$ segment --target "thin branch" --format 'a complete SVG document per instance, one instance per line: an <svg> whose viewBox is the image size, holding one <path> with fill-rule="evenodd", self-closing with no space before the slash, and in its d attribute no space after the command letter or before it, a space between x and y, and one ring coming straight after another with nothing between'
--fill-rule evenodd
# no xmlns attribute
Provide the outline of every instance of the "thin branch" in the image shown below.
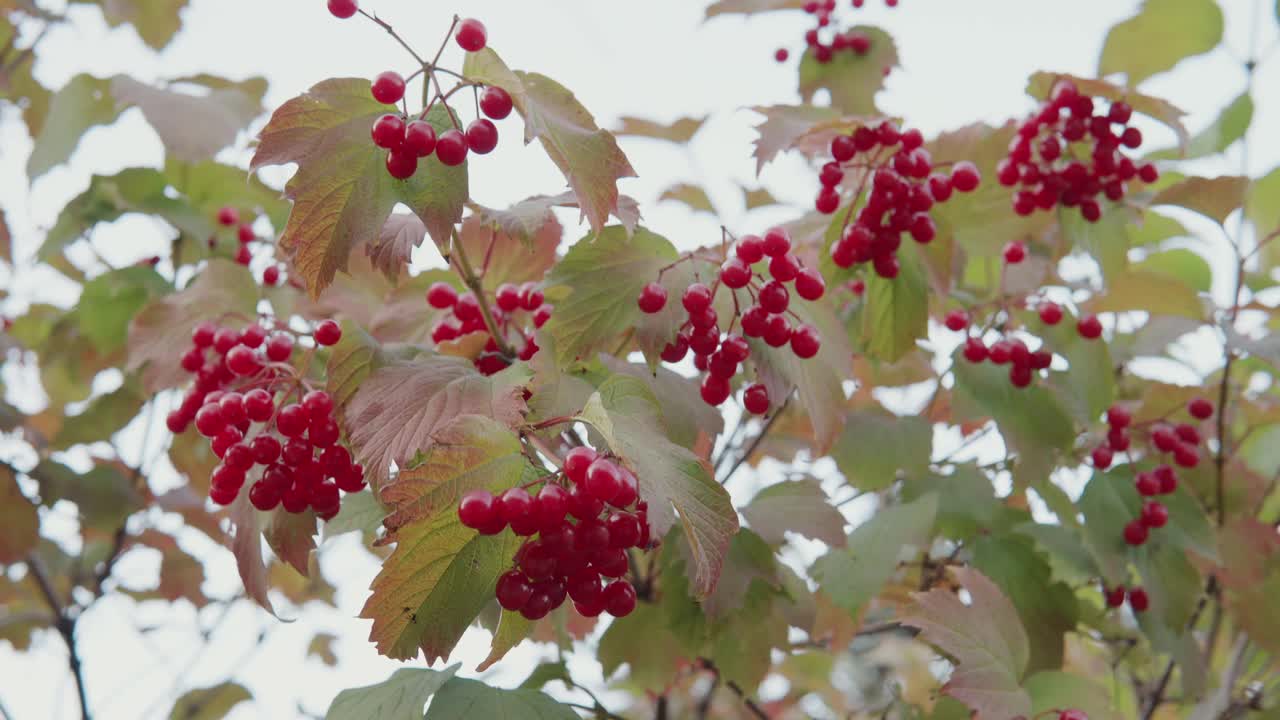
<svg viewBox="0 0 1280 720"><path fill-rule="evenodd" d="M362 9L358 9L357 12L382 28L402 46L417 62L421 66L427 66L427 62L398 34L390 24L371 14Z"/></svg>
<svg viewBox="0 0 1280 720"><path fill-rule="evenodd" d="M55 628L68 648L68 664L76 683L82 720L90 720L91 716L88 706L84 674L75 639L76 620L68 611L68 607L58 598L40 558L34 552L28 555L27 564L32 577L56 618Z"/></svg>
<svg viewBox="0 0 1280 720"><path fill-rule="evenodd" d="M752 440L721 480L720 484L725 484L735 473L739 468L755 451L778 419L785 412L790 400L790 395L767 421L760 431Z"/></svg>
<svg viewBox="0 0 1280 720"><path fill-rule="evenodd" d="M736 681L727 680L724 685L737 696L751 715L759 720L769 720L769 716L744 690ZM706 670L714 674L717 679L721 679L719 669L711 658L701 657L697 659Z"/></svg>
<svg viewBox="0 0 1280 720"><path fill-rule="evenodd" d="M1141 720L1151 720L1158 708L1162 703L1175 666L1175 659L1171 657L1168 662L1153 691L1143 714ZM1217 597L1218 591L1217 577L1211 575L1206 585L1205 591L1188 621L1187 626L1188 633L1193 630L1211 597Z"/></svg>
<svg viewBox="0 0 1280 720"><path fill-rule="evenodd" d="M719 686L720 680L719 673L712 676L711 683L706 693L699 701L696 708L697 712L696 717L700 720L704 720L708 718L714 696Z"/></svg>
<svg viewBox="0 0 1280 720"><path fill-rule="evenodd" d="M513 353L506 340L499 332L479 277L476 273L466 254L465 248L455 228L452 233L453 242L450 257L454 260L464 282L475 295L487 329L501 352L504 356L511 358Z"/></svg>

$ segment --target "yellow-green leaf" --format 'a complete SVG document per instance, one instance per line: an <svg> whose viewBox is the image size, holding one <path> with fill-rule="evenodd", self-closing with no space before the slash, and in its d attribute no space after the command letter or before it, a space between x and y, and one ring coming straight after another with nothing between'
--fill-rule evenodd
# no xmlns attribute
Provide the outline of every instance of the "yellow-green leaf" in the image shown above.
<svg viewBox="0 0 1280 720"><path fill-rule="evenodd" d="M1151 205L1173 205L1185 208L1201 214L1223 225L1230 213L1243 206L1250 178L1239 176L1222 176L1213 178L1190 177L1160 191L1151 201Z"/></svg>
<svg viewBox="0 0 1280 720"><path fill-rule="evenodd" d="M96 78L86 74L80 74L70 79L50 100L48 118L37 136L26 166L27 175L33 181L47 171L69 159L84 133L93 126L111 124L117 119L121 111L110 91L109 80Z"/></svg>
<svg viewBox="0 0 1280 720"><path fill-rule="evenodd" d="M1184 152L1180 152L1175 148L1157 151L1147 156L1149 160L1195 159L1223 152L1246 134L1253 118L1254 103L1250 94L1246 91L1239 96L1223 109L1213 123L1191 138Z"/></svg>
<svg viewBox="0 0 1280 720"><path fill-rule="evenodd" d="M219 720L227 715L237 705L252 698L250 692L239 683L225 682L215 686L188 691L177 700L169 715L169 720Z"/></svg>
<svg viewBox="0 0 1280 720"><path fill-rule="evenodd" d="M425 703L453 678L460 665L455 664L440 670L433 670L425 668L399 668L383 683L343 690L337 694L325 715L325 720L422 720Z"/></svg>
<svg viewBox="0 0 1280 720"><path fill-rule="evenodd" d="M1107 35L1099 62L1099 74L1124 73L1130 86L1136 86L1150 76L1171 69L1185 58L1205 53L1215 48L1222 39L1224 23L1223 13L1215 0L1146 0L1138 14L1114 26Z"/></svg>
<svg viewBox="0 0 1280 720"><path fill-rule="evenodd" d="M1163 273L1134 269L1120 276L1107 292L1095 298L1089 308L1094 312L1142 311L1157 315L1176 315L1201 320L1205 314L1205 309L1194 288L1178 278Z"/></svg>
<svg viewBox="0 0 1280 720"><path fill-rule="evenodd" d="M886 32L873 26L856 26L848 31L865 34L870 42L870 49L863 55L852 52L835 52L827 63L817 61L813 47L806 49L799 66L799 91L806 102L811 102L818 90L825 89L830 93L832 107L846 114L859 115L877 115L875 96L885 84L886 71L898 65L898 53L892 37Z"/></svg>

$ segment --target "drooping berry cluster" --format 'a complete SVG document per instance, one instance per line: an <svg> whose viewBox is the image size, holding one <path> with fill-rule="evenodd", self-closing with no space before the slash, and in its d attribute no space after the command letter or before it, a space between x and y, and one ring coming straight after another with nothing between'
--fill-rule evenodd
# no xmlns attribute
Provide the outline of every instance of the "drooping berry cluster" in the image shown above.
<svg viewBox="0 0 1280 720"><path fill-rule="evenodd" d="M1104 99L1081 94L1073 81L1063 78L1055 84L1048 100L1021 124L1009 148L1009 155L997 166L997 178L1002 185L1021 188L1013 194L1012 205L1016 214L1027 216L1038 210L1050 210L1057 206L1077 207L1086 221L1096 222L1103 212L1098 196L1117 203L1126 195L1128 183L1136 178L1145 183L1155 182L1160 174L1152 163L1136 164L1123 150L1135 150L1142 145L1142 132L1129 124L1133 109L1123 101L1110 102L1104 109Z"/></svg>
<svg viewBox="0 0 1280 720"><path fill-rule="evenodd" d="M224 227L235 227L238 245L234 259L236 263L248 267L253 259L255 246L268 249L274 254L274 244L268 240L259 238L253 228L253 221L242 221L240 211L230 206L223 206L217 212L217 222ZM278 263L265 267L262 276L263 285L274 286L279 283L281 269ZM216 247L217 237L209 237L209 248ZM158 256L151 264L158 262Z"/></svg>
<svg viewBox="0 0 1280 720"><path fill-rule="evenodd" d="M496 496L482 489L465 493L457 510L462 524L483 534L498 534L508 527L517 535L528 538L516 553L514 567L499 578L495 593L502 607L532 620L541 619L570 597L578 613L591 618L605 611L617 618L633 612L637 599L634 586L625 578L630 567L627 551L633 547L643 552L655 544L650 536L646 503L639 501L637 478L624 466L588 447L576 447L565 456L562 473L545 480L535 496L523 487L513 487Z"/></svg>
<svg viewBox="0 0 1280 720"><path fill-rule="evenodd" d="M848 169L862 178L856 191L840 237L831 247L833 262L843 268L869 262L880 277L895 278L900 270L897 253L906 232L919 244L928 244L936 236L937 228L929 212L933 205L948 200L954 191L971 192L979 186L980 175L974 165L966 161L954 163L949 174L935 172L931 156L923 146L924 136L916 129L901 131L891 122L885 121L875 127L861 126L852 133L835 136L830 145L832 160L823 165L819 177L822 187L815 202L816 210L826 214L835 213L841 204L840 186ZM852 214L864 190L869 177L871 186L864 205Z"/></svg>
<svg viewBox="0 0 1280 720"><path fill-rule="evenodd" d="M474 362L477 369L484 375L491 375L509 366L515 360L503 354L499 343L489 332L479 300L474 292L468 291L460 294L446 282L435 282L427 289L426 300L431 307L446 311L433 324L431 336L433 341L438 343L456 340L472 333L483 333L487 340L483 350ZM515 340L518 344L516 358L529 361L539 350L532 333L550 318L554 306L544 302L543 294L536 284L529 282L519 286L509 283L498 285L491 298L486 298L497 330L506 341Z"/></svg>
<svg viewBox="0 0 1280 720"><path fill-rule="evenodd" d="M168 429L176 434L186 431L193 422L198 432L211 440L211 449L222 462L212 471L210 497L218 505L230 505L253 475L248 497L254 507L265 512L279 505L292 514L312 508L320 518L329 519L339 512L340 492L356 492L364 488L363 469L339 443L341 433L330 396L319 389L303 393L305 386L287 362L293 354L294 339L283 331L272 334L258 322L239 330L202 322L192 330L192 345L180 358L182 369L195 374L195 382L179 407L166 418ZM341 337L341 328L330 319L318 324L311 335L318 346L334 345ZM299 402L287 403L294 394L302 394Z"/></svg>
<svg viewBox="0 0 1280 720"><path fill-rule="evenodd" d="M838 51L849 51L860 56L867 54L871 48L871 38L865 33L856 29L846 31L834 30L829 33L826 29L836 27L837 0L811 0L803 5L804 12L814 17L815 25L805 32L804 38L808 48L812 49L815 61L824 64L830 62ZM779 47L774 56L778 62L785 62L790 56L789 49ZM865 4L865 0L852 0L850 4L855 9L860 8ZM887 7L896 7L898 0L884 0ZM823 34L830 34L829 42L824 42Z"/></svg>
<svg viewBox="0 0 1280 720"><path fill-rule="evenodd" d="M1149 597L1145 589L1139 586L1127 588L1122 584L1111 588L1103 587L1103 593L1105 602L1108 608L1117 608L1122 606L1127 598L1131 608L1135 613L1147 611L1149 605Z"/></svg>
<svg viewBox="0 0 1280 720"><path fill-rule="evenodd" d="M371 129L372 142L378 147L387 150L386 169L392 177L402 180L412 177L416 173L420 159L434 155L446 166L458 166L466 160L468 153L487 154L497 147L498 131L493 121L508 118L513 108L513 101L509 93L497 86L486 87L481 91L470 82L461 81L451 90L442 96L438 91L435 98L413 117L400 113L387 113L377 119ZM406 78L394 71L384 71L371 82L371 94L378 102L391 105L401 102L405 96ZM447 99L454 92L469 86L476 87L478 108L483 117L477 117L464 129L459 125ZM455 41L467 52L477 52L487 45L486 27L477 19L466 19L456 23ZM425 118L438 101L443 106L454 126L437 134L436 128ZM428 69L423 78L424 83L438 82L435 69ZM421 73L419 69L410 79Z"/></svg>
<svg viewBox="0 0 1280 720"><path fill-rule="evenodd" d="M1197 466L1200 460L1199 445L1204 441L1199 430L1193 423L1172 424L1162 420L1151 423L1144 427L1133 427L1131 413L1123 406L1113 406L1106 412L1107 434L1106 441L1092 450L1091 459L1094 466L1101 470L1111 466L1116 452L1128 452L1132 443L1131 431L1144 429L1146 442L1153 454L1172 454L1175 465L1189 469ZM1170 514L1166 506L1154 497L1174 493L1178 486L1178 476L1172 465L1161 463L1153 469L1138 472L1135 477L1135 490L1144 500L1138 517L1126 524L1123 530L1124 541L1130 545L1139 546L1146 542L1151 531L1167 524ZM1188 402L1186 409L1193 419L1205 421L1213 415L1213 405L1206 399L1197 397Z"/></svg>
<svg viewBox="0 0 1280 720"><path fill-rule="evenodd" d="M692 349L696 368L706 373L701 384L701 398L710 405L720 405L732 394L731 381L751 353L747 338L758 338L771 347L778 348L789 344L792 352L803 360L814 357L820 349L821 340L818 330L800 319L790 308L789 282L797 296L810 301L818 300L825 292L825 281L816 268L804 266L792 251L792 240L783 228L771 228L764 236L744 235L736 243L732 256L724 259L711 286L697 281L684 289L681 299L685 318L674 341L667 344L661 354L663 360L671 363L680 362ZM667 290L659 281L644 285L637 300L640 309L647 314L659 313L667 304ZM769 410L771 403L766 386L755 382L744 389L743 404L750 413L763 414ZM733 299L733 315L725 332L721 331L714 299L720 287L727 288ZM754 303L741 310L737 290L743 290ZM768 256L768 278L752 269ZM707 261L696 253L685 257L681 261ZM734 325L740 323L740 334L733 333Z"/></svg>
<svg viewBox="0 0 1280 720"><path fill-rule="evenodd" d="M1007 334L988 345L980 334L966 337L962 350L965 361L976 364L988 361L996 365L1009 365L1009 380L1014 387L1025 388L1031 384L1037 372L1049 370L1053 360L1053 355L1042 342L1038 349L1032 350L1022 338ZM1039 318L1045 325L1055 326L1065 317L1061 306L1049 300L1043 300L1035 307ZM1096 315L1086 314L1077 321L1077 332L1082 337L1089 340L1100 338L1102 328ZM944 325L950 330L957 332L967 332L971 325L969 314L961 310L952 310L944 317Z"/></svg>

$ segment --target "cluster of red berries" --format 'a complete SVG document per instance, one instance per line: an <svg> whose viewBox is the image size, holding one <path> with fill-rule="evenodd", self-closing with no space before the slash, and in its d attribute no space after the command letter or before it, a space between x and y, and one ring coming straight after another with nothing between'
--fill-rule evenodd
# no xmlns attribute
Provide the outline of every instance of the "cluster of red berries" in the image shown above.
<svg viewBox="0 0 1280 720"><path fill-rule="evenodd" d="M454 340L476 332L484 333L488 339L481 354L474 361L476 367L483 375L491 375L509 366L513 360L503 355L496 339L488 332L479 300L473 292L468 291L460 294L446 282L435 282L427 289L426 300L431 307L446 311L434 323L431 334L433 342L440 343ZM505 340L513 334L518 336L519 346L516 357L521 360L529 361L539 350L533 336L534 329L542 327L550 317L554 306L544 302L544 296L535 283L529 282L519 286L509 283L498 285L491 300L492 319ZM516 320L520 312L527 313L526 319L533 327L517 325Z"/></svg>
<svg viewBox="0 0 1280 720"><path fill-rule="evenodd" d="M239 244L234 258L235 262L246 267L250 265L253 258L253 247L254 243L260 243L264 246L271 246L268 242L260 240L253 229L252 222L242 222L240 214L236 207L224 206L217 211L217 222L224 227L236 227L236 236ZM264 269L262 277L263 285L274 286L279 283L281 270L278 264L273 264ZM216 238L210 237L209 242L210 249L216 245ZM156 257L147 261L154 266L160 260Z"/></svg>
<svg viewBox="0 0 1280 720"><path fill-rule="evenodd" d="M1122 606L1127 598L1130 606L1134 612L1145 612L1149 606L1149 595L1142 587L1125 588L1122 584L1113 588L1103 588L1104 599L1108 608L1117 608Z"/></svg>
<svg viewBox="0 0 1280 720"><path fill-rule="evenodd" d="M432 105L423 109L416 119L406 121L406 117L398 113L384 114L376 120L371 130L372 140L376 146L387 150L386 167L390 176L403 180L412 177L417 170L419 160L434 154L445 166L457 166L465 161L469 152L486 155L497 147L498 131L493 121L507 118L514 107L511 95L500 87L490 86L481 91L478 98L479 111L486 117L477 117L464 129L454 127L437 134L435 128L425 118ZM386 71L376 76L371 85L371 94L377 102L393 105L401 101L405 94L406 80L396 71ZM459 21L455 37L459 45L469 52L479 51L486 46L486 29L480 21L473 19Z"/></svg>
<svg viewBox="0 0 1280 720"><path fill-rule="evenodd" d="M745 235L736 242L733 255L724 260L712 285L696 282L684 289L681 300L686 316L675 339L664 347L661 356L665 362L680 362L692 348L696 369L707 373L701 383L701 398L712 406L722 404L732 393L731 381L751 353L746 337L761 338L769 347L779 348L788 344L795 355L803 359L813 358L820 349L821 339L817 328L805 323L793 326L786 315L799 319L789 308L791 292L786 287L791 282L796 295L808 301L818 300L825 294L825 280L815 268L804 266L792 251L792 240L783 228L772 228L763 236ZM637 300L640 310L649 314L660 312L667 303L667 289L657 281L644 285ZM734 314L726 333L722 334L713 301L720 286L728 288L734 297ZM771 407L766 385L755 383L744 389L743 404L750 413L763 414ZM743 289L755 302L740 312L736 292ZM771 279L753 272L752 266L768 256L767 271ZM732 333L734 323L741 323L741 334ZM684 260L696 259L697 255L689 255Z"/></svg>
<svg viewBox="0 0 1280 720"><path fill-rule="evenodd" d="M324 520L338 514L341 491L356 492L364 488L363 467L352 462L350 451L338 444L341 432L333 414L333 401L327 393L315 389L302 396L300 402L277 405L303 386L280 367L293 355L293 337L281 332L269 336L266 328L256 322L240 330L202 322L192 330L192 345L180 358L181 367L195 375L195 383L180 405L165 418L169 431L183 433L193 422L198 432L211 440L212 452L223 461L212 471L210 497L219 506L233 503L256 464L264 468L248 492L253 507L266 512L281 504L287 512L300 513L310 507ZM334 345L341 337L341 328L330 319L316 326L312 336L319 346Z"/></svg>
<svg viewBox="0 0 1280 720"><path fill-rule="evenodd" d="M904 233L909 233L917 243L926 244L935 239L937 228L929 212L933 205L948 200L954 191L971 192L977 188L981 179L976 167L968 161L955 163L949 175L936 172L920 131L913 129L901 131L891 122L885 121L874 127L862 126L850 134L837 135L830 143L833 160L822 166L819 176L822 187L815 202L816 210L826 214L836 213L841 201L839 187L845 176L846 166L862 174L863 180L854 199L856 203L869 175L872 183L865 203L850 223L847 219L840 238L831 247L833 261L842 269L870 261L878 276L894 279L900 270L897 254Z"/></svg>
<svg viewBox="0 0 1280 720"><path fill-rule="evenodd" d="M1013 194L1013 210L1022 217L1039 210L1050 210L1056 206L1077 207L1088 222L1096 222L1102 215L1098 195L1116 203L1126 195L1128 182L1136 178L1145 183L1155 182L1160 174L1152 163L1137 164L1122 152L1122 148L1133 150L1142 146L1142 132L1137 128L1128 125L1133 109L1124 101L1113 101L1104 111L1096 98L1081 93L1070 79L1061 79L1054 86L1049 99L1021 124L1009 147L1009 155L997 165L997 178L1003 186L1022 188Z"/></svg>
<svg viewBox="0 0 1280 720"><path fill-rule="evenodd" d="M562 471L570 489L557 482L559 476L548 478L534 496L523 487L514 487L496 496L484 490L472 490L462 497L458 510L460 522L484 535L498 534L506 528L527 539L515 555L515 566L498 579L495 594L501 606L534 621L543 617L570 598L579 614L592 618L604 611L617 618L632 613L638 601L634 587L625 577L630 566L627 552L631 547L644 551L655 544L650 536L646 503L639 501L637 478L625 467L587 447L576 447L565 456Z"/></svg>
<svg viewBox="0 0 1280 720"><path fill-rule="evenodd" d="M836 52L850 51L859 56L867 55L871 47L871 40L867 34L856 29L845 32L835 32L829 43L824 43L821 36L824 28L832 26L837 6L836 0L811 0L803 5L803 11L815 18L815 26L806 31L804 37L807 47L811 48L816 62L824 64L830 62L834 57ZM779 63L784 62L791 56L787 48L779 48L774 56ZM854 9L862 7L866 0L852 0L851 5ZM895 7L899 0L885 0L885 4L890 7Z"/></svg>
<svg viewBox="0 0 1280 720"><path fill-rule="evenodd" d="M1036 372L1047 370L1052 365L1053 354L1045 347L1032 351L1022 339L1014 337L1004 337L989 345L979 336L968 336L965 341L961 354L968 362L976 364L989 361L996 365L1009 365L1009 378L1013 387L1024 388L1030 385ZM1036 308L1042 322L1050 326L1057 325L1065 317L1061 305L1044 299ZM1101 337L1102 327L1096 315L1086 314L1077 321L1077 333L1088 341ZM971 324L969 315L964 310L952 310L944 317L944 325L950 330L957 332L967 331Z"/></svg>

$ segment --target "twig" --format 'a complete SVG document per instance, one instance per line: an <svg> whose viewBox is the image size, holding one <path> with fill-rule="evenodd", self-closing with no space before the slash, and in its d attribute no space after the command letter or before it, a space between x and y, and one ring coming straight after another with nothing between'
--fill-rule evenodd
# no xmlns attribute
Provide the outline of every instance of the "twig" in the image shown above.
<svg viewBox="0 0 1280 720"><path fill-rule="evenodd" d="M766 422L759 433L755 436L742 454L738 457L720 482L723 486L731 478L738 469L755 451L778 419L785 412L790 400L789 396Z"/></svg>
<svg viewBox="0 0 1280 720"><path fill-rule="evenodd" d="M82 719L90 720L91 716L88 706L86 689L82 666L75 640L76 620L68 611L67 606L58 598L40 558L34 552L28 555L27 562L31 575L56 618L54 626L68 648L68 664L76 683Z"/></svg>
<svg viewBox="0 0 1280 720"><path fill-rule="evenodd" d="M697 707L697 718L700 720L705 720L709 715L713 699L720 682L720 677L718 673L712 676L711 683L706 693L699 701Z"/></svg>
<svg viewBox="0 0 1280 720"><path fill-rule="evenodd" d="M1171 657L1158 681L1142 716L1142 720L1150 720L1164 699L1164 695L1170 681L1175 664L1175 660ZM1188 632L1193 630L1208 602L1210 597L1216 597L1218 592L1217 580L1215 576L1210 576L1204 593L1188 621L1187 628Z"/></svg>
<svg viewBox="0 0 1280 720"><path fill-rule="evenodd" d="M456 264L464 282L475 295L487 329L502 354L509 358L513 356L513 352L507 343L505 337L500 334L492 313L480 279L475 272L468 258L463 244L455 228L452 232L453 246L450 256L456 260Z"/></svg>
<svg viewBox="0 0 1280 720"><path fill-rule="evenodd" d="M759 720L769 720L769 716L744 690L736 681L727 680L724 685L736 695L753 717ZM716 678L720 679L720 671L714 662L710 658L700 657L699 661L707 671L713 673Z"/></svg>
<svg viewBox="0 0 1280 720"><path fill-rule="evenodd" d="M420 66L427 66L427 62L398 34L390 24L371 14L362 9L358 9L357 12L382 28L402 46L406 50L410 53Z"/></svg>

